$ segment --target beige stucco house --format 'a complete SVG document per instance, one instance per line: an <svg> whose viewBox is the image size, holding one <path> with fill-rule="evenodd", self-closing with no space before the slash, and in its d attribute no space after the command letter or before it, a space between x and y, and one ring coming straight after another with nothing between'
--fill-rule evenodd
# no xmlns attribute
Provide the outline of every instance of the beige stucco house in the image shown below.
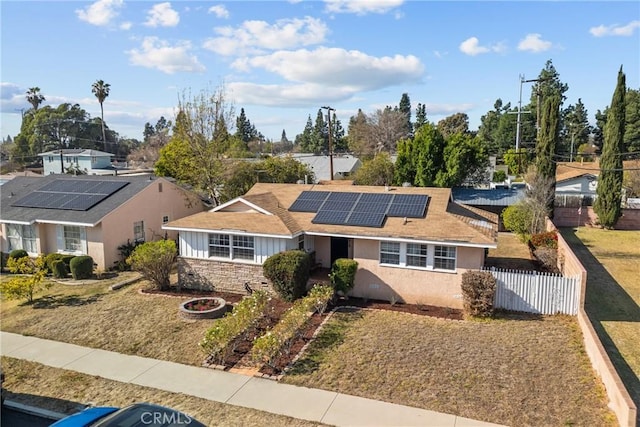
<svg viewBox="0 0 640 427"><path fill-rule="evenodd" d="M351 258L359 262L352 296L454 307L462 307L461 278L465 271L478 269L483 266L487 249L497 247L497 215L453 202L450 189L438 188L394 188L342 185L256 184L247 194L208 211L169 222L162 229L179 233L178 275L182 285L189 287L245 292L244 284L248 283L251 288L271 288L262 274L262 265L269 256L284 250L301 249L311 253L318 266L329 268L336 258ZM400 208L392 217L392 204L408 198L404 195L428 200L415 217L404 217ZM305 198L321 200L306 205Z"/></svg>
<svg viewBox="0 0 640 427"><path fill-rule="evenodd" d="M162 229L162 224L205 210L201 200L194 194L166 179L149 176L109 177L93 176L48 175L43 177L17 177L2 185L0 212L0 242L3 252L9 252L15 249L24 249L31 255L54 253L64 253L91 256L98 269L108 270L122 259L118 247L128 242L157 240L164 237L175 238L177 233Z"/></svg>

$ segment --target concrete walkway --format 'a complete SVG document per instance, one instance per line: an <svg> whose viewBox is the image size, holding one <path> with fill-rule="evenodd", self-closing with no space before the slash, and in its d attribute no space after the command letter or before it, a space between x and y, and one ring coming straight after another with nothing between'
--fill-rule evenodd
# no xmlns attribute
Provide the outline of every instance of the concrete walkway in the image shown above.
<svg viewBox="0 0 640 427"><path fill-rule="evenodd" d="M222 371L123 354L5 332L0 332L1 355L40 363L52 367L71 370L112 380L194 396L210 400L337 426L399 426L444 427L497 426L493 424L431 411L322 390L289 385L270 380Z"/></svg>

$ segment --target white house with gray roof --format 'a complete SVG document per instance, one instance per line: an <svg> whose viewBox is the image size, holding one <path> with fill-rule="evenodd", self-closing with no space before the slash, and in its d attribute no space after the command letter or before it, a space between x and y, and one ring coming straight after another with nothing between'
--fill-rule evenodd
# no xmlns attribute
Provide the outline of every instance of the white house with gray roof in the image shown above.
<svg viewBox="0 0 640 427"><path fill-rule="evenodd" d="M333 178L330 172L330 157L325 155L315 155L311 153L292 153L290 154L283 154L282 157L291 157L306 165L314 172L315 178L314 184L323 181L347 179L361 167L362 163L358 158L348 154L333 154Z"/></svg>
<svg viewBox="0 0 640 427"><path fill-rule="evenodd" d="M114 154L88 149L60 149L38 154L42 159L44 171L44 175L57 174L63 174L69 169L75 169L89 175L115 175L115 169L112 165L111 160Z"/></svg>

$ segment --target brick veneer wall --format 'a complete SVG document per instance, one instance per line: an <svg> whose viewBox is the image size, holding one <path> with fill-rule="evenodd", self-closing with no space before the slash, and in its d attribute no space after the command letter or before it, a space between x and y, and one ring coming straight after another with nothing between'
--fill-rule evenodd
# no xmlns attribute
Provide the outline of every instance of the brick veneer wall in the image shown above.
<svg viewBox="0 0 640 427"><path fill-rule="evenodd" d="M212 290L246 294L245 282L254 290L264 289L271 293L275 292L268 280L263 276L263 270L262 265L236 263L213 260L195 259L178 257L178 280L183 287L191 289L206 290Z"/></svg>

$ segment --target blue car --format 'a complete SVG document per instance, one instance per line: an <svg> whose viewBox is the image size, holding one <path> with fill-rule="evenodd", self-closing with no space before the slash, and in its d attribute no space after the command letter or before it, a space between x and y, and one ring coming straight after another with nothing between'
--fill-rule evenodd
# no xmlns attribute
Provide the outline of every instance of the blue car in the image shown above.
<svg viewBox="0 0 640 427"><path fill-rule="evenodd" d="M60 420L50 426L53 427L153 427L206 427L205 425L184 413L173 409L157 405L146 403L138 403L121 409L116 407L93 407Z"/></svg>

